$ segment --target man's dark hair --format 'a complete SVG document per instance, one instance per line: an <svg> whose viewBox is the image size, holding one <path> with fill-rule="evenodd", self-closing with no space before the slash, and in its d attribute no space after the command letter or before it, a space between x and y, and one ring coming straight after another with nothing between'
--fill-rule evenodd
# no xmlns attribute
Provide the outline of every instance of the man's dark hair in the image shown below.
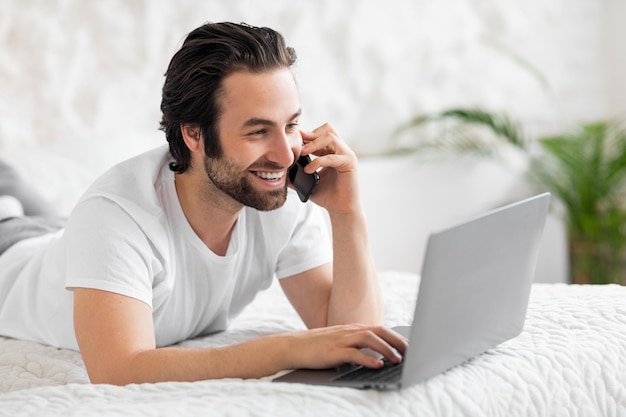
<svg viewBox="0 0 626 417"><path fill-rule="evenodd" d="M239 70L246 70L258 73L283 67L288 68L296 62L296 54L293 48L287 47L281 34L269 28L226 22L205 24L189 33L181 48L173 57L165 74L166 78L162 92L160 129L165 133L174 162L170 163L170 169L178 173L184 172L190 166L190 152L184 142L181 131L181 124L187 124L199 127L204 143L206 156L219 157L222 151L219 141L218 123L221 112L221 96L224 78Z"/></svg>

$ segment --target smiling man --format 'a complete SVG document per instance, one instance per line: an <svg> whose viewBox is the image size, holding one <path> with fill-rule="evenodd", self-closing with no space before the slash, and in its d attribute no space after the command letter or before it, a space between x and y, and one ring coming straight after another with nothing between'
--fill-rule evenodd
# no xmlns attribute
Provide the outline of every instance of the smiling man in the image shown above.
<svg viewBox="0 0 626 417"><path fill-rule="evenodd" d="M0 233L17 233L17 239L0 257L0 334L80 350L92 382L120 384L177 380L186 381L229 377L256 378L293 368L326 368L352 361L370 367L381 367L383 362L359 350L368 346L393 362L400 362L407 340L382 325L383 310L359 195L356 156L328 123L308 133L299 129L301 111L298 92L290 67L295 61L295 50L285 46L282 36L273 30L229 23L206 24L191 32L168 66L163 92L161 125L169 144L136 157L109 170L81 198L63 230L51 234L45 227L37 236L20 239L17 231L29 219L18 215L0 221ZM178 342L222 330L276 277L309 331L273 335L218 349L190 349L171 346ZM304 170L309 173L319 171L320 180L311 202L302 203L290 188L288 171L300 155L316 155ZM333 228L330 237L321 210L325 208Z"/></svg>

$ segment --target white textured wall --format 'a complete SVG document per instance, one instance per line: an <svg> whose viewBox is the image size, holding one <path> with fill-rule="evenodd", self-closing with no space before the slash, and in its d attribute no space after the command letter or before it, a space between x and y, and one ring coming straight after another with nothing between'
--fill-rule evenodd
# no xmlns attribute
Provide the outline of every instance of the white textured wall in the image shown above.
<svg viewBox="0 0 626 417"><path fill-rule="evenodd" d="M606 84L608 100L608 112L620 116L624 117L626 110L626 26L625 22L626 16L626 1L622 0L606 0L605 19L606 25L604 31L605 38L602 43L605 47L601 47L606 68Z"/></svg>
<svg viewBox="0 0 626 417"><path fill-rule="evenodd" d="M0 155L54 154L56 163L45 167L24 164L22 170L41 171L40 181L51 181L50 173L65 170L76 172L77 165L99 171L113 161L164 140L157 131L162 77L169 60L188 31L207 21L233 20L274 27L296 48L300 59L296 71L301 90L305 129L330 120L357 151L369 153L384 149L394 128L417 112L430 112L453 106L480 105L493 110L504 110L521 119L531 134L543 134L565 129L577 122L626 113L626 58L625 35L626 2L619 0L555 0L539 1L499 0L304 0L184 0L170 1L148 0L1 0L0 5ZM418 175L411 183L401 171L381 171L385 164L364 160L364 198L368 205L379 263L387 267L396 262L386 242L388 230L409 223L421 243L426 232L481 208L510 198L515 184L490 168L466 167L473 175L465 176L459 171L446 176L440 167L421 168L407 176ZM86 170L75 178L75 188L80 188L92 175ZM399 216L390 216L392 205L404 204ZM387 193L384 202L374 193L383 188ZM418 244L416 258L410 267L416 269L420 260ZM410 205L419 209L416 216L411 214ZM410 263L404 254L400 266ZM486 171L482 178L472 173Z"/></svg>
<svg viewBox="0 0 626 417"><path fill-rule="evenodd" d="M408 0L380 1L374 0L310 1L276 0L203 1L195 0L161 1L3 0L0 5L0 143L61 141L76 137L85 140L111 132L155 129L158 119L159 90L166 64L186 33L204 21L234 20L275 27L282 31L301 56L298 70L305 114L311 125L331 119L355 147L364 151L380 148L394 127L415 112L438 110L449 106L478 104L512 112L540 131L563 128L568 123L617 113L624 101L613 87L618 80L624 86L622 74L607 66L623 66L626 48L614 39L623 34L624 6L620 0L489 1L485 0ZM522 57L545 77L546 86L511 58L511 54Z"/></svg>

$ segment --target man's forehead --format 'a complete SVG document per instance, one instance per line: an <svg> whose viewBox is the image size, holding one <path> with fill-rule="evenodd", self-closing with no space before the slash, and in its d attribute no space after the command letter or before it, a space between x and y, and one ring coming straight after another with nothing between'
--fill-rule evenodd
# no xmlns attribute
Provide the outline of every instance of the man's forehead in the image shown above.
<svg viewBox="0 0 626 417"><path fill-rule="evenodd" d="M299 116L300 112L299 96L294 78L290 70L286 68L257 73L248 71L238 71L225 78L223 82L221 98L222 114L238 115L246 120L255 119L274 121L282 121L286 118L291 118Z"/></svg>

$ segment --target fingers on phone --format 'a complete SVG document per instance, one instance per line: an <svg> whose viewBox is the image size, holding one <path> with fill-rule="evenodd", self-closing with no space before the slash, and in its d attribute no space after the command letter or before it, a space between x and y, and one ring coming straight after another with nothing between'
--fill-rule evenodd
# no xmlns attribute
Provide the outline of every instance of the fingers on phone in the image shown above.
<svg viewBox="0 0 626 417"><path fill-rule="evenodd" d="M334 128L328 123L323 125L310 132L301 131L302 140L304 145L301 151L305 154L314 154L319 156L338 153L344 144L340 136Z"/></svg>

